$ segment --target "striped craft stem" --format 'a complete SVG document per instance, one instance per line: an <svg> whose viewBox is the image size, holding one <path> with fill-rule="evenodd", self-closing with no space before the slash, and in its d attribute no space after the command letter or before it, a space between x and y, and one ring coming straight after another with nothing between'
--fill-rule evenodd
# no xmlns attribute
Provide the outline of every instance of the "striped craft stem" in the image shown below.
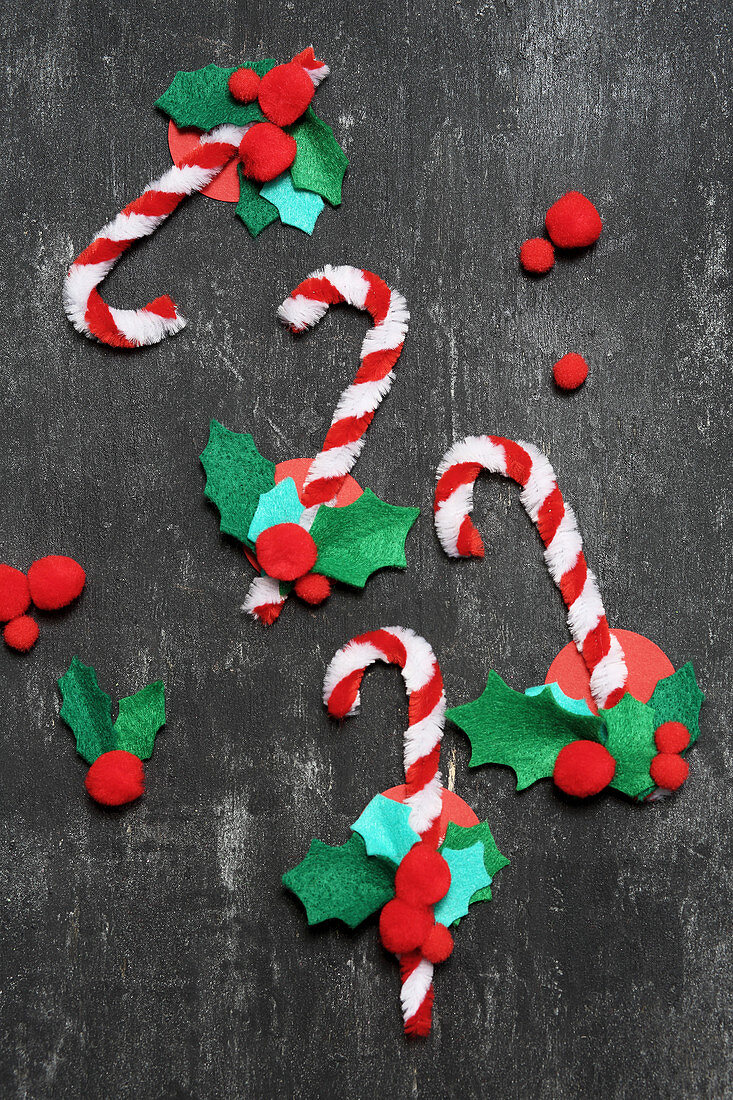
<svg viewBox="0 0 733 1100"><path fill-rule="evenodd" d="M568 609L568 623L573 640L588 669L592 695L598 707L609 708L619 701L627 689L628 672L621 644L611 633L596 580L585 559L582 540L572 508L564 502L553 468L545 455L531 444L487 435L467 437L453 445L440 463L434 501L436 531L445 552L451 557L484 556L483 540L470 517L475 483L482 470L511 478L522 487L520 500L537 529L544 545L545 561Z"/></svg>

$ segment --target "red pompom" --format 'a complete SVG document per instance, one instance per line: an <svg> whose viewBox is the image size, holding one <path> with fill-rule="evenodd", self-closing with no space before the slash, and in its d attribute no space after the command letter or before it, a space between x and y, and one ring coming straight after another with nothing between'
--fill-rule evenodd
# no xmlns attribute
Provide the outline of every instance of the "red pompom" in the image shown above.
<svg viewBox="0 0 733 1100"><path fill-rule="evenodd" d="M415 907L398 898L394 898L385 904L381 911L379 923L380 937L385 948L392 953L401 954L417 949L423 942L434 924L431 910L427 907Z"/></svg>
<svg viewBox="0 0 733 1100"><path fill-rule="evenodd" d="M678 754L687 748L690 743L690 734L686 726L680 722L670 721L659 726L655 732L655 743L659 753L670 754Z"/></svg>
<svg viewBox="0 0 733 1100"><path fill-rule="evenodd" d="M239 146L239 154L244 174L247 178L263 183L274 179L291 166L295 158L297 148L295 140L277 126L269 122L263 122L252 125L244 135Z"/></svg>
<svg viewBox="0 0 733 1100"><path fill-rule="evenodd" d="M551 206L546 213L545 224L550 237L556 246L563 248L576 248L589 246L599 238L603 224L596 208L584 195L576 191L569 191Z"/></svg>
<svg viewBox="0 0 733 1100"><path fill-rule="evenodd" d="M556 362L553 368L553 373L556 384L564 390L575 390L587 379L588 365L584 358L578 354L572 352L565 355Z"/></svg>
<svg viewBox="0 0 733 1100"><path fill-rule="evenodd" d="M56 610L66 606L79 596L84 586L86 577L84 569L72 558L60 555L49 555L34 562L28 570L28 580L32 601L41 610Z"/></svg>
<svg viewBox="0 0 733 1100"><path fill-rule="evenodd" d="M395 895L408 904L414 906L434 905L447 894L451 881L451 875L448 863L438 852L427 843L423 841L413 845L400 862L395 875Z"/></svg>
<svg viewBox="0 0 733 1100"><path fill-rule="evenodd" d="M86 790L94 800L103 805L112 806L124 805L140 797L145 792L143 763L135 754L122 750L111 750L98 757L89 768L85 781Z"/></svg>
<svg viewBox="0 0 733 1100"><path fill-rule="evenodd" d="M284 127L292 124L306 111L313 97L315 89L313 82L300 63L292 61L288 63L276 66L263 76L258 93L259 104L263 112L270 121L278 126Z"/></svg>
<svg viewBox="0 0 733 1100"><path fill-rule="evenodd" d="M443 962L452 954L454 943L452 935L447 927L440 923L436 923L428 934L421 947L422 954L430 963L437 964Z"/></svg>
<svg viewBox="0 0 733 1100"><path fill-rule="evenodd" d="M317 547L310 533L296 523L281 523L266 529L256 539L256 556L259 564L266 574L272 578L283 581L293 581L303 576L314 567L317 557Z"/></svg>
<svg viewBox="0 0 733 1100"><path fill-rule="evenodd" d="M31 600L28 580L23 572L6 564L0 564L0 622L5 622L24 614L28 608Z"/></svg>
<svg viewBox="0 0 733 1100"><path fill-rule="evenodd" d="M320 574L310 572L295 581L295 594L310 605L319 605L330 595L331 585L328 578Z"/></svg>
<svg viewBox="0 0 733 1100"><path fill-rule="evenodd" d="M556 785L568 795L581 798L597 794L612 781L616 768L616 761L609 751L601 744L590 740L577 740L562 748L556 760L553 773L553 779Z"/></svg>
<svg viewBox="0 0 733 1100"><path fill-rule="evenodd" d="M257 98L261 83L260 78L254 70L244 66L235 70L230 76L228 82L229 91L233 98L239 102L246 104L252 102Z"/></svg>
<svg viewBox="0 0 733 1100"><path fill-rule="evenodd" d="M555 261L553 245L544 238L533 238L524 242L520 249L520 263L527 272L534 274L544 274L551 270Z"/></svg>
<svg viewBox="0 0 733 1100"><path fill-rule="evenodd" d="M39 633L38 625L30 616L22 615L8 622L4 629L3 635L5 643L11 648L24 653L29 651L38 639Z"/></svg>
<svg viewBox="0 0 733 1100"><path fill-rule="evenodd" d="M685 781L689 772L689 766L686 760L679 755L665 752L661 752L652 759L650 767L650 774L652 779L657 786L668 790L677 790Z"/></svg>

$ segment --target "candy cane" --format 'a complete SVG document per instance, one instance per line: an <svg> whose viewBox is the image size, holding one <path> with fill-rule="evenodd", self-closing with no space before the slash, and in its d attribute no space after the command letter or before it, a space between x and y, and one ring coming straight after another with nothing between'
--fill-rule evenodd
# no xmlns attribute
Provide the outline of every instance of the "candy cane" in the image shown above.
<svg viewBox="0 0 733 1100"><path fill-rule="evenodd" d="M445 720L445 699L441 672L432 648L425 639L405 627L389 627L366 633L356 637L337 652L328 667L324 681L323 698L329 712L333 717L342 718L355 714L360 702L359 688L366 669L378 660L400 666L409 701L409 724L404 736L404 764L407 792L405 803L411 807L409 824L420 837L436 848L440 842L439 827L442 781L439 765L440 746ZM405 1034L426 1035L430 1029L433 998L433 966L418 949L400 957L402 987L401 998Z"/></svg>
<svg viewBox="0 0 733 1100"><path fill-rule="evenodd" d="M572 509L563 500L553 468L544 454L531 444L487 435L467 437L453 445L440 463L434 505L436 531L444 551L451 557L484 556L483 542L470 517L475 482L482 469L511 478L522 487L521 502L537 528L545 548L545 561L568 609L568 623L573 640L589 671L591 692L598 707L611 708L627 691L628 672L622 648L610 630L595 576L587 566L582 541Z"/></svg>

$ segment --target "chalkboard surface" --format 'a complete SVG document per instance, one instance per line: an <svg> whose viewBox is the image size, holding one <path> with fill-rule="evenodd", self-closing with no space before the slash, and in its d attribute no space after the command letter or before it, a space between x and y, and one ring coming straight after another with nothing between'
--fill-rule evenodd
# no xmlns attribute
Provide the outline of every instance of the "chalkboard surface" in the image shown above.
<svg viewBox="0 0 733 1100"><path fill-rule="evenodd" d="M6 0L2 25L2 428L2 559L21 568L49 551L76 555L89 571L86 593L67 613L41 616L41 641L26 658L2 650L1 1094L26 1098L473 1097L717 1097L733 1094L730 683L730 404L725 291L727 277L726 4L708 0L654 4L503 0L479 4L171 3ZM478 908L459 930L454 958L437 972L434 1032L425 1043L402 1038L397 967L379 945L376 927L308 929L301 907L279 884L314 836L339 844L370 796L400 781L406 706L399 673L383 669L366 677L360 717L338 727L319 701L325 664L352 634L396 622L423 632L438 652L451 704L476 697L491 666L517 688L539 682L568 637L561 600L545 572L539 542L509 483L486 479L478 489L477 521L489 548L484 562L450 564L438 547L430 517L435 466L451 441L474 431L530 440L547 452L579 520L612 623L651 637L678 667L691 658L708 698L689 780L677 798L646 808L610 796L571 806L545 782L518 796L507 769L467 770L468 742L453 726L444 739L445 778L489 823L512 864L497 880L493 904ZM269 632L238 611L252 572L205 499L199 458L212 416L255 437L273 460L312 454L320 445L339 391L354 372L365 321L355 310L332 311L316 331L296 341L276 323L275 308L303 276L327 261L372 268L407 295L413 322L393 390L376 417L356 475L383 498L424 509L408 543L409 570L379 573L360 595L341 589L318 611L292 600ZM311 42L333 68L316 101L350 156L342 209L324 211L312 238L277 224L252 241L229 205L194 196L154 237L127 256L104 287L108 302L131 307L168 291L191 320L181 335L134 355L107 350L75 334L60 305L63 270L96 231L169 164L165 120L152 106L176 70L294 53ZM74 654L95 667L108 693L120 697L161 676L168 686L168 720L147 770L147 797L121 812L103 812L87 798L72 736L59 718L56 681ZM517 270L518 244L541 231L546 206L571 186L593 197L607 224L598 247L532 282ZM592 364L586 386L568 397L552 387L551 363L575 349Z"/></svg>

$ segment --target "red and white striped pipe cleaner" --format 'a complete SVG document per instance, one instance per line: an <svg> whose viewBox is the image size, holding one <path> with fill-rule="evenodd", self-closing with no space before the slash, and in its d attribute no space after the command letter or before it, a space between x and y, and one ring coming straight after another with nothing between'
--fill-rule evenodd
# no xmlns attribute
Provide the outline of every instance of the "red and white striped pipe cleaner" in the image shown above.
<svg viewBox="0 0 733 1100"><path fill-rule="evenodd" d="M467 437L452 446L439 465L434 502L436 532L443 548L450 557L484 557L482 538L470 518L475 483L482 470L511 478L522 487L521 502L537 528L545 548L545 561L568 609L568 625L576 646L589 671L591 692L598 708L610 708L619 701L627 689L628 672L623 651L618 641L611 633L596 580L585 559L582 540L572 508L564 502L553 468L545 455L531 444L487 435Z"/></svg>
<svg viewBox="0 0 733 1100"><path fill-rule="evenodd" d="M409 629L401 627L387 627L357 636L338 651L328 666L324 681L323 701L332 717L344 718L357 712L360 700L359 688L366 669L377 661L399 665L409 699L409 724L404 736L404 764L407 792L405 803L412 808L408 823L420 837L437 849L440 842L439 823L441 808L442 779L439 769L440 744L443 734L446 706L441 672L432 648L426 640ZM405 1033L409 1035L427 1035L430 1031L433 997L433 966L418 949L400 957L402 987L401 1000Z"/></svg>

